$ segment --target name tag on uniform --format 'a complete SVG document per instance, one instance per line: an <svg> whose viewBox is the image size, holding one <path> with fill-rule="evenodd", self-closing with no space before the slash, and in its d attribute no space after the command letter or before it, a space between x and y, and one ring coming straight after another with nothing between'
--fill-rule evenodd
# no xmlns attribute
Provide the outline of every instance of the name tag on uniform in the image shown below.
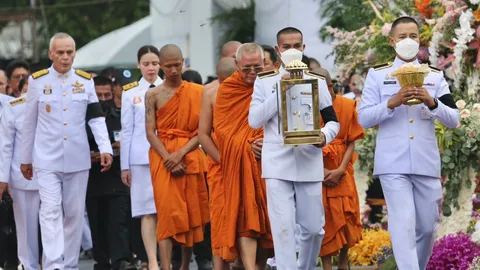
<svg viewBox="0 0 480 270"><path fill-rule="evenodd" d="M421 119L425 120L429 120L433 119L433 117L430 113L429 109L427 107L423 106L421 108Z"/></svg>
<svg viewBox="0 0 480 270"><path fill-rule="evenodd" d="M114 131L113 134L114 134L114 138L115 142L117 142L121 140L121 131Z"/></svg>
<svg viewBox="0 0 480 270"><path fill-rule="evenodd" d="M384 81L384 85L396 85L397 83L397 81Z"/></svg>

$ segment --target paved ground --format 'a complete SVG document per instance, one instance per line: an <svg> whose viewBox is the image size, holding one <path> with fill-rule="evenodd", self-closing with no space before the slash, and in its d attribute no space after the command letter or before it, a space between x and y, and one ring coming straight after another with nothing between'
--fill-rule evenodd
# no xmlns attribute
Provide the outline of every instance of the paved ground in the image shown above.
<svg viewBox="0 0 480 270"><path fill-rule="evenodd" d="M81 260L79 264L80 264L80 270L93 270L93 266L94 262L93 260ZM369 270L373 270L376 268L370 267L353 267L350 269L354 270L355 269ZM190 269L193 270L194 270L198 269L196 263L193 261L190 265ZM320 270L323 268L317 268L314 270ZM334 269L336 269L335 267Z"/></svg>

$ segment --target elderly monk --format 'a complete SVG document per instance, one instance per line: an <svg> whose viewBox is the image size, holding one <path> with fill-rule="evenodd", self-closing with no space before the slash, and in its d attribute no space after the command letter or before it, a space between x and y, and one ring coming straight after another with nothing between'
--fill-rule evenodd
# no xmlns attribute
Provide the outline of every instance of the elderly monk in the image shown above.
<svg viewBox="0 0 480 270"><path fill-rule="evenodd" d="M332 142L323 148L325 179L323 183L323 201L325 212L325 234L320 253L324 269L328 270L332 269L331 257L336 255L340 250L338 266L338 269L348 269L348 249L353 246L361 240L362 225L360 219L360 209L357 191L354 176L353 164L358 156L354 151L355 141L364 137L364 133L363 128L359 125L355 101L335 94L333 90L334 86L328 71L322 68L313 70L326 78L327 85L333 101L333 105L340 127L338 134Z"/></svg>
<svg viewBox="0 0 480 270"><path fill-rule="evenodd" d="M209 222L208 197L204 175L207 168L206 157L199 147L198 136L197 136L201 103L202 86L200 85L183 81L181 77L184 59L178 46L169 44L160 49L160 66L165 74L164 82L157 87L150 89L146 95L146 134L151 147L149 154L150 164L158 222L157 227L157 239L159 243L162 269L171 269L171 261L173 243L182 245L182 270L189 269L193 243L204 241L204 225Z"/></svg>
<svg viewBox="0 0 480 270"><path fill-rule="evenodd" d="M266 261L266 252L258 252L267 249L273 249L273 245L266 203L266 187L261 175L260 159L261 155L261 148L252 143L256 140L263 137L263 129L253 129L248 124L249 107L254 84L257 73L263 71L264 61L264 54L260 45L253 43L248 43L240 46L237 51L236 58L237 71L220 85L218 91L214 109L213 126L215 133L217 146L220 153L220 161L225 195L225 217L226 235L224 239L224 244L232 253L240 255L246 270L254 270L257 264L260 269L264 269ZM233 258L223 258L229 260Z"/></svg>
<svg viewBox="0 0 480 270"><path fill-rule="evenodd" d="M209 188L210 214L211 232L211 237L214 265L215 270L229 269L229 263L221 258L231 259L234 255L228 255L229 249L222 249L222 240L225 236L222 225L224 218L225 201L224 194L224 188L221 176L220 161L220 155L214 141L215 136L212 131L213 119L213 110L215 103L218 87L206 89L206 87L203 92L202 103L202 107L200 115L199 128L199 140L204 150L208 155L208 164L207 181ZM236 71L236 66L234 58L230 57L221 58L217 65L217 76L220 84L227 78L231 76Z"/></svg>

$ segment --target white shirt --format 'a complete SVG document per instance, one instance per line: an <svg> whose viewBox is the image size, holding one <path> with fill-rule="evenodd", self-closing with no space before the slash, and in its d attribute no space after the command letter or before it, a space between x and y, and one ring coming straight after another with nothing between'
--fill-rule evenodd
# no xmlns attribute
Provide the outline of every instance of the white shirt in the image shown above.
<svg viewBox="0 0 480 270"><path fill-rule="evenodd" d="M150 87L150 83L143 78L138 82L138 86L124 91L122 95L121 122L122 128L120 144L121 144L120 149L121 170L126 170L130 169L130 165L142 165L149 164L149 158L148 154L150 145L146 137L145 124L145 95ZM164 81L159 76L154 83L155 87L159 85Z"/></svg>
<svg viewBox="0 0 480 270"><path fill-rule="evenodd" d="M401 88L396 78L390 77L391 73L402 66L405 62L397 58L394 62L377 66L369 70L362 93L359 111L359 123L365 128L369 128L379 124L376 145L374 163L374 175L391 174L414 174L440 178L441 170L441 161L435 131L434 119L437 119L447 127L454 128L459 124L460 118L458 109L449 108L438 99L438 108L431 110L423 104L410 106L402 105L391 111L387 106L388 100L394 96ZM424 80L424 86L432 98L439 98L450 93L448 85L441 71L433 69ZM414 64L420 64L416 60Z"/></svg>
<svg viewBox="0 0 480 270"><path fill-rule="evenodd" d="M66 173L87 170L91 168L90 152L86 129L87 115L87 107L91 104L99 106L93 82L89 74L81 71L77 72L73 69L64 74L59 73L51 67L33 74L29 78L24 124L20 130L20 158L21 164L33 164L34 167L52 171ZM90 119L88 122L101 153L113 154L104 117L100 116Z"/></svg>
<svg viewBox="0 0 480 270"><path fill-rule="evenodd" d="M249 115L249 123L251 127L255 129L264 126L264 135L262 153L262 177L301 182L312 182L323 181L324 175L323 168L323 150L312 145L288 146L283 145L283 135L278 130L278 124L279 120L278 109L277 89L281 88L276 85L280 82L281 76L287 72L283 68L274 76L262 78L257 77L254 87ZM331 96L328 90L326 82L322 77L314 77L304 73L304 79L318 79L320 107L321 110L332 106ZM302 96L302 89L311 92L311 88L303 88L309 86L297 86L291 88L287 93L293 100L296 95L298 103L290 102L291 106L302 106L311 104L312 95L306 95ZM326 138L326 143L331 142L336 136L339 130L339 126L338 122L328 121L322 130ZM297 110L297 108L292 108L292 110Z"/></svg>
<svg viewBox="0 0 480 270"><path fill-rule="evenodd" d="M25 97L20 97L4 104L4 112L5 112L0 121L0 126L2 138L0 141L0 182L8 183L13 188L23 190L38 190L38 183L35 177L31 180L26 180L23 176L20 170L20 128L22 127L25 114L24 114L26 106L26 101Z"/></svg>

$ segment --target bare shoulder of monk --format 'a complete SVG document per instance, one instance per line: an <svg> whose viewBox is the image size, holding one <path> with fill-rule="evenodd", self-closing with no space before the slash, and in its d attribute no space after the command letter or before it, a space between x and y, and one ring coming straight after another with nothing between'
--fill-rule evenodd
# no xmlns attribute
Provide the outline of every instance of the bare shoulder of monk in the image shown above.
<svg viewBox="0 0 480 270"><path fill-rule="evenodd" d="M218 86L212 86L207 89L206 86L204 91L205 93L205 97L211 105L213 107L215 104L218 88Z"/></svg>
<svg viewBox="0 0 480 270"><path fill-rule="evenodd" d="M157 87L150 89L149 92L151 92L152 97L155 103L156 107L157 110L161 108L168 102L175 92L175 90L171 90L164 86L164 84L162 84Z"/></svg>

